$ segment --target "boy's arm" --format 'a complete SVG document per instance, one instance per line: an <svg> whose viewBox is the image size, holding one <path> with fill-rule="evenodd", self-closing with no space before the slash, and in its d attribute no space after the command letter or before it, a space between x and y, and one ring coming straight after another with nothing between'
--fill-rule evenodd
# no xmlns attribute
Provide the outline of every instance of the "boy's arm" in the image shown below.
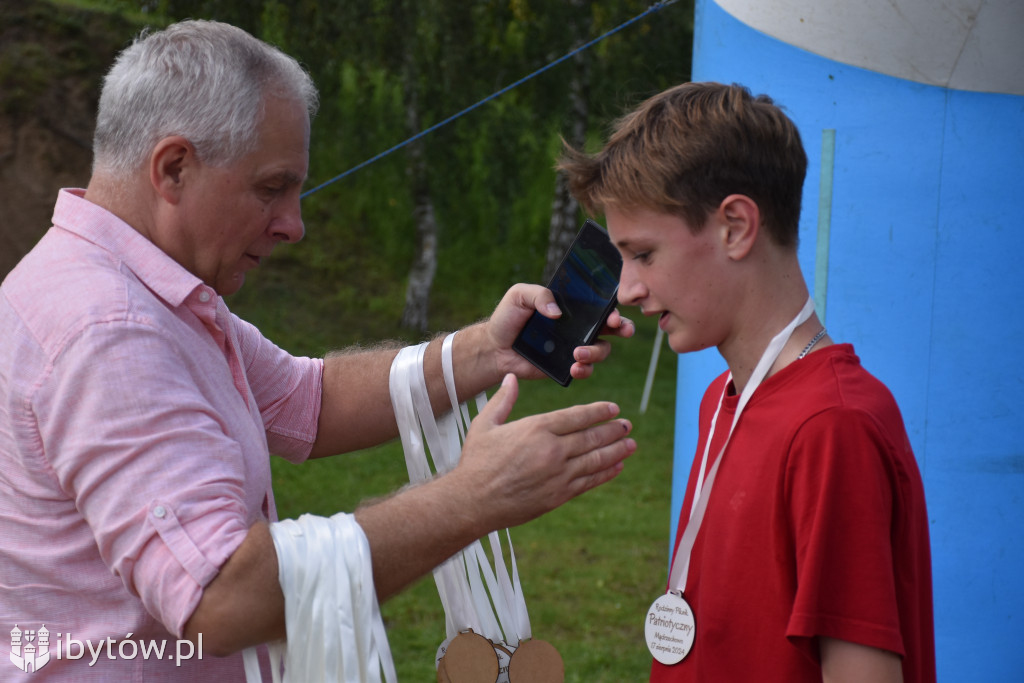
<svg viewBox="0 0 1024 683"><path fill-rule="evenodd" d="M892 652L837 639L821 637L819 641L823 683L857 683L867 681L874 683L903 683L901 658Z"/></svg>

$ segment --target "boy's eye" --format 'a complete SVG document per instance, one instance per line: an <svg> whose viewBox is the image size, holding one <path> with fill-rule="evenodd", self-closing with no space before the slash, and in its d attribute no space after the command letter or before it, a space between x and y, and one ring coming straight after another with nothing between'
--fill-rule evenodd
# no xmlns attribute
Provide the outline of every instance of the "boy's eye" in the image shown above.
<svg viewBox="0 0 1024 683"><path fill-rule="evenodd" d="M636 261L640 261L642 263L647 263L649 260L650 252L641 252L635 254L632 259L632 260Z"/></svg>

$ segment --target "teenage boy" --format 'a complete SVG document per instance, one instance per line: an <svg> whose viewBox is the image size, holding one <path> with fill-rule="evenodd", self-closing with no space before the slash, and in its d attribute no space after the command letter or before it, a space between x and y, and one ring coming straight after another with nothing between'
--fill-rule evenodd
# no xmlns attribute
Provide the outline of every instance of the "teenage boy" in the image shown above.
<svg viewBox="0 0 1024 683"><path fill-rule="evenodd" d="M656 599L645 625L654 660L650 681L774 681L789 683L829 681L935 681L929 534L922 482L898 407L887 388L863 368L851 345L834 343L815 314L797 258L798 220L807 161L797 128L771 100L734 85L689 82L656 95L619 120L605 148L593 156L568 148L561 162L576 198L592 213L604 213L610 235L624 259L618 300L656 317L677 354L716 346L729 368L708 387L700 406L698 446L685 496L666 595Z"/></svg>

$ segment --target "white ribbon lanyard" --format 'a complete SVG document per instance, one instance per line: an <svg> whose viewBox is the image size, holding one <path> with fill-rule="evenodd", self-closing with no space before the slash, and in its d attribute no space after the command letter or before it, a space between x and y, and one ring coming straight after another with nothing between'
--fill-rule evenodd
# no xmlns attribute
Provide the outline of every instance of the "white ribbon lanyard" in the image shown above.
<svg viewBox="0 0 1024 683"><path fill-rule="evenodd" d="M671 589L681 591L685 588L691 552L703 519L719 467L734 430L746 405L769 371L796 328L808 319L814 311L814 300L809 298L800 313L771 340L741 393L728 435L710 472L704 478L717 420L725 395L724 389L711 424L703 455L699 476L695 486L694 498L688 522L673 561L669 584ZM731 380L731 374L726 383L726 391Z"/></svg>
<svg viewBox="0 0 1024 683"><path fill-rule="evenodd" d="M434 570L434 578L446 617L446 631L449 639L468 629L496 643L503 642L514 648L524 639L532 638L531 628L510 537L508 541L512 568L511 576L506 568L500 537L496 531L489 534L494 565L493 569L479 540L475 541ZM453 411L435 419L423 372L423 358L428 343L402 349L391 366L390 390L411 483L418 483L434 477L427 455L428 449L437 475L449 471L457 465L470 422L469 406L458 401L455 387L452 356L453 333L445 339L442 348L442 369ZM488 400L485 393L476 396L476 409L481 410Z"/></svg>
<svg viewBox="0 0 1024 683"><path fill-rule="evenodd" d="M668 593L655 601L648 613L645 631L648 646L656 660L669 665L677 663L688 654L693 644L695 625L692 611L682 596L687 580L692 550L703 520L716 477L727 447L745 406L764 379L796 328L811 317L814 310L814 300L809 298L798 315L770 341L741 393L729 431L714 463L705 478L711 445L714 439L717 421L731 377L730 373L712 420L706 441L688 520L674 557L670 573Z"/></svg>

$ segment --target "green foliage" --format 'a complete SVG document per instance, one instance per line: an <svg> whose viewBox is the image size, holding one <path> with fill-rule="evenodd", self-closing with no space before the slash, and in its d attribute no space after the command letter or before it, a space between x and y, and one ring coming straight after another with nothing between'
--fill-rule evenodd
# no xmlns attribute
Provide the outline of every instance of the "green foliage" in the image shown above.
<svg viewBox="0 0 1024 683"><path fill-rule="evenodd" d="M80 94L94 101L98 99L99 79L118 49L138 30L137 18L103 14L74 4L0 2L0 107L5 115L16 117L36 116L46 120L59 118L51 109L58 108L59 102Z"/></svg>

